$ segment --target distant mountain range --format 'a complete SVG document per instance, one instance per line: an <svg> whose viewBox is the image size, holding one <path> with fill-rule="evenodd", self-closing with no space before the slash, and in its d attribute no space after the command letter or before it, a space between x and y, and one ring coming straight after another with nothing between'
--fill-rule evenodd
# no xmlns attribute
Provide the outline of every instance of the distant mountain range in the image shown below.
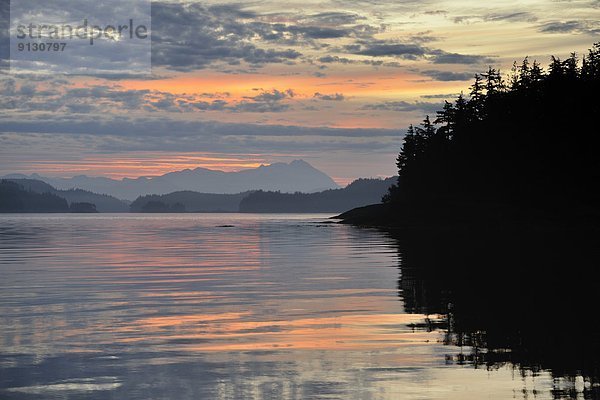
<svg viewBox="0 0 600 400"><path fill-rule="evenodd" d="M107 195L99 194L79 189L59 190L42 181L30 179L0 179L0 212L149 212L232 212L265 213L342 212L352 208L380 202L381 198L396 180L396 177L384 179L359 179L342 189L331 189L314 193L286 193L260 190L231 194L202 193L191 191L179 191L167 194L141 196L131 203Z"/></svg>
<svg viewBox="0 0 600 400"><path fill-rule="evenodd" d="M131 201L140 196L155 194L160 195L180 191L192 191L204 193L229 194L235 194L254 190L277 191L292 193L297 192L311 193L340 187L329 176L302 160L296 160L289 163L276 163L236 172L227 172L202 168L188 169L153 177L126 178L119 180L102 177L90 177L83 175L67 178L44 177L37 174L27 175L13 174L2 177L4 179L33 179L45 182L59 190L79 189L86 191L103 194Z"/></svg>

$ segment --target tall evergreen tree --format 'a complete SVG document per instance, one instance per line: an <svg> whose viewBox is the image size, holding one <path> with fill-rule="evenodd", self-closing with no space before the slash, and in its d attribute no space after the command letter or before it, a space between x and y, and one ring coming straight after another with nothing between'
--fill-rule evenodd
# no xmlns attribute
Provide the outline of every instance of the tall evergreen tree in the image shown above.
<svg viewBox="0 0 600 400"><path fill-rule="evenodd" d="M432 123L428 116L418 127L410 125L397 161L399 181L385 201L392 202L416 200L421 205L426 198L475 199L529 207L553 207L564 210L583 204L596 207L600 204L600 158L595 153L596 134L590 119L600 114L600 102L590 101L600 93L600 43L596 43L582 59L581 68L575 53L564 61L552 56L547 74L535 60L532 65L526 57L521 64L514 63L509 86L505 85L500 73L491 67L483 75L476 75L468 100L461 94L454 103L447 102Z"/></svg>

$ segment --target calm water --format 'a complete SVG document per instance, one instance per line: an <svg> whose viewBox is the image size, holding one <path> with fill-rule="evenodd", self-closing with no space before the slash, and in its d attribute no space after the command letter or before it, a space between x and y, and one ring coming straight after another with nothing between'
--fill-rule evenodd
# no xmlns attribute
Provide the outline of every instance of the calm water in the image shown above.
<svg viewBox="0 0 600 400"><path fill-rule="evenodd" d="M581 397L590 390L590 382L576 375L564 380L544 369L529 371L509 362L483 366L464 355L473 354L473 344L449 339L451 318L415 304L424 295L402 279L403 253L395 239L381 232L325 223L327 215L140 215L0 215L0 399L493 399L532 398ZM563 385L566 392L556 392Z"/></svg>

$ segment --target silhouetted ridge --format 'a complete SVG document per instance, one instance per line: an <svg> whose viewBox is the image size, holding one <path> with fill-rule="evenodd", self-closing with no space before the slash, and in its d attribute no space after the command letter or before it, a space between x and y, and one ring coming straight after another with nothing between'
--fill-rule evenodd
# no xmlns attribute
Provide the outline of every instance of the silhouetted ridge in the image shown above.
<svg viewBox="0 0 600 400"><path fill-rule="evenodd" d="M23 187L25 190L42 194L45 193L51 193L65 199L71 206L75 203L86 203L94 205L98 212L126 212L130 209L127 202L118 199L109 195L99 194L80 189L58 190L49 184L40 180L23 178L9 178L5 180L14 182Z"/></svg>
<svg viewBox="0 0 600 400"><path fill-rule="evenodd" d="M359 179L342 189L335 189L314 193L287 193L258 191L248 194L241 202L239 208L240 212L275 213L331 212L336 213L352 208L378 202L397 178L388 178L386 179Z"/></svg>
<svg viewBox="0 0 600 400"><path fill-rule="evenodd" d="M0 212L5 213L52 213L69 212L69 206L66 200L52 193L38 193L26 190L20 184L6 180L0 180Z"/></svg>

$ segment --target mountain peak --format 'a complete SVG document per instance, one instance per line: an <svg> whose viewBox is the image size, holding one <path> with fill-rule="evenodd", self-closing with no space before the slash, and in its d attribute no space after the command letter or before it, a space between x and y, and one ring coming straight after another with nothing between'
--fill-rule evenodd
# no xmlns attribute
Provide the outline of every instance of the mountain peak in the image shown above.
<svg viewBox="0 0 600 400"><path fill-rule="evenodd" d="M290 166L303 167L307 167L314 168L312 165L305 161L300 159L296 160L294 160L289 164Z"/></svg>
<svg viewBox="0 0 600 400"><path fill-rule="evenodd" d="M119 180L107 178L96 178L81 176L70 178L53 178L39 177L38 179L50 184L58 189L66 189L77 188L99 193L108 194L122 199L133 200L141 195L158 194L189 190L203 193L232 194L255 190L279 191L288 193L299 192L309 193L329 189L340 188L328 175L312 166L304 160L293 160L289 164L280 162L235 172L227 172L199 167L192 170L188 169L167 173L163 175L154 177L126 178Z"/></svg>

